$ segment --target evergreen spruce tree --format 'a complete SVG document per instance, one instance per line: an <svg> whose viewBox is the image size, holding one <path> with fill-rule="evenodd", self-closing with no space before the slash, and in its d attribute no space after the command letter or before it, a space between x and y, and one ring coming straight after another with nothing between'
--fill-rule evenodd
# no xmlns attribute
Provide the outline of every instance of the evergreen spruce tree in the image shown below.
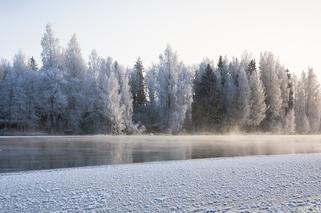
<svg viewBox="0 0 321 213"><path fill-rule="evenodd" d="M133 106L134 112L138 110L142 107L145 106L146 102L145 85L145 81L143 73L144 68L141 60L140 57L137 60L135 66L134 64L134 69L130 79L131 91L133 99Z"/></svg>
<svg viewBox="0 0 321 213"><path fill-rule="evenodd" d="M192 114L193 124L196 129L197 130L217 131L221 130L220 125L222 122L222 102L220 88L220 83L217 79L211 66L208 64L205 71L202 76L200 82L196 85L194 96L194 101L192 110Z"/></svg>

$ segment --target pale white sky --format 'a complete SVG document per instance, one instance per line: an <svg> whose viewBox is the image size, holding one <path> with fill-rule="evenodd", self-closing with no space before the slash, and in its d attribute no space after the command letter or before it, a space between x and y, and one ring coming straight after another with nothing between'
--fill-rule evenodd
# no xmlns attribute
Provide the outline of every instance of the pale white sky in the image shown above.
<svg viewBox="0 0 321 213"><path fill-rule="evenodd" d="M21 50L28 56L34 56L39 60L41 51L40 40L44 31L46 23L51 23L56 36L60 38L61 43L64 47L74 32L76 33L82 49L83 56L87 60L91 49L96 49L99 55L106 57L110 56L127 66L132 66L139 55L146 66L158 61L158 56L164 49L169 42L186 64L200 63L203 57L208 57L216 60L220 54L229 56L240 56L245 49L257 57L261 51L268 50L274 52L290 70L298 73L310 66L314 67L316 72L321 76L321 1L317 0L53 0L30 0L26 1L14 0L0 0L0 57L11 59L15 53Z"/></svg>

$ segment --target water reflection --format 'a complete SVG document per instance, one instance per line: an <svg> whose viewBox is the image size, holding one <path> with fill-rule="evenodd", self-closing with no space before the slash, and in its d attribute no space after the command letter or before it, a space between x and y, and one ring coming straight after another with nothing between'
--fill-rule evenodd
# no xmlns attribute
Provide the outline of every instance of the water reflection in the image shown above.
<svg viewBox="0 0 321 213"><path fill-rule="evenodd" d="M261 155L295 153L302 153L321 152L321 136L119 136L108 136L100 137L96 136L94 137L44 137L0 138L0 172L4 172L72 167L115 164L145 162L171 160L178 160L202 158L223 157L250 155Z"/></svg>

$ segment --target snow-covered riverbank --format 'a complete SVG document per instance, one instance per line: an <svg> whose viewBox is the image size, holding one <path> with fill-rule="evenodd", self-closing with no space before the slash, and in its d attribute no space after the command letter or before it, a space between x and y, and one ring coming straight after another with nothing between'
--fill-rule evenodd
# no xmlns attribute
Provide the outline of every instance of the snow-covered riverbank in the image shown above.
<svg viewBox="0 0 321 213"><path fill-rule="evenodd" d="M182 212L186 211L203 212L219 210L242 211L288 211L292 210L299 211L321 211L321 154L259 156L178 161L110 166L91 167L25 172L0 174L0 212L38 212L57 211L61 212L68 211L77 212L97 210L103 212Z"/></svg>

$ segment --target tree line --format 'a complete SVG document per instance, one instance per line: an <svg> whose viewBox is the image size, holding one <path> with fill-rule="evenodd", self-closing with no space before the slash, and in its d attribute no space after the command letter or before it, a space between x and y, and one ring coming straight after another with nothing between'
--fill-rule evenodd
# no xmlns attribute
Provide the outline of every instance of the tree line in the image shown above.
<svg viewBox="0 0 321 213"><path fill-rule="evenodd" d="M45 131L51 134L123 134L200 132L223 133L232 131L249 132L266 132L290 134L297 133L320 133L320 85L312 68L298 77L292 73L270 52L261 53L258 63L246 53L239 59L220 56L217 62L206 58L198 65L187 66L181 61L169 45L159 57L159 62L146 69L140 57L132 68L126 68L110 57L101 57L93 50L89 56L88 65L84 61L76 36L72 36L66 48L62 48L50 25L47 25L41 41L42 50L41 55L42 64L40 68L33 57L28 59L20 52L14 56L12 63L2 58L0 64L0 128L4 131Z"/></svg>

